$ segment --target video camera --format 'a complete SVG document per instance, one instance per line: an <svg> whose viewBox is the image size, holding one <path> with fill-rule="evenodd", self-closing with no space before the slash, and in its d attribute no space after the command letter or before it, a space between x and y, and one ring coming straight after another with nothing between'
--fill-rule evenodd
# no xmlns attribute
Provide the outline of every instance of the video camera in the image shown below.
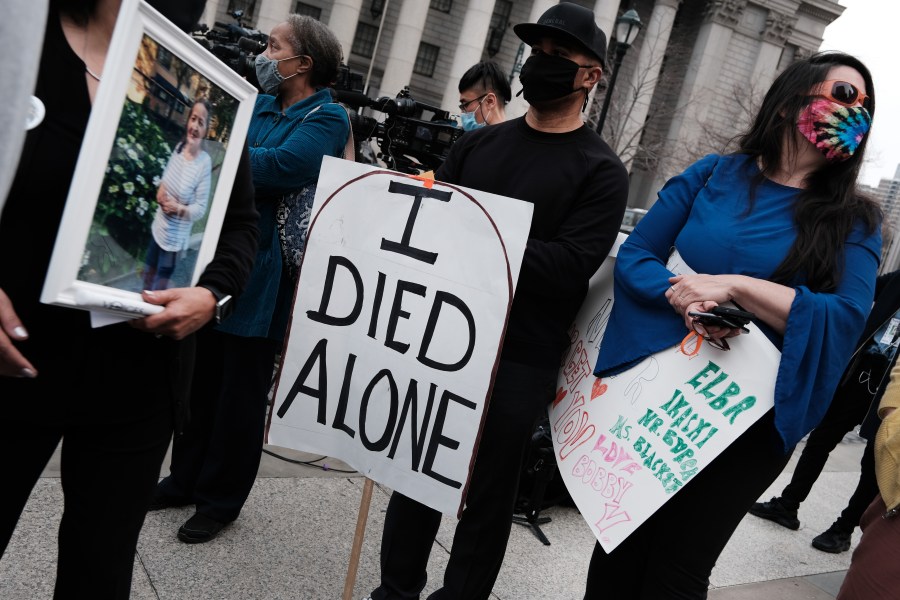
<svg viewBox="0 0 900 600"><path fill-rule="evenodd" d="M463 131L450 116L448 112L436 107L414 100L406 86L395 98L385 96L373 99L364 94L361 75L354 73L346 66L342 65L336 82L332 89L332 98L350 108L350 120L357 147L357 159L364 163L359 146L372 138L377 141L380 152L377 156L391 169L412 174L419 174L424 171L437 169L446 158L453 143L462 135ZM359 113L364 107L384 113L386 117L383 123Z"/></svg>
<svg viewBox="0 0 900 600"><path fill-rule="evenodd" d="M229 13L237 22L229 24L216 22L211 30L207 25L201 24L191 33L192 37L239 75L245 77L250 83L259 88L255 67L255 60L257 55L265 51L268 43L268 35L254 29L245 28L242 22L244 11L239 9Z"/></svg>
<svg viewBox="0 0 900 600"><path fill-rule="evenodd" d="M361 74L352 72L346 65L341 65L336 82L331 90L333 99L347 106L356 145L356 157L359 162L374 163L376 158L366 142L375 139L381 152L376 157L383 160L387 168L411 174L437 169L447 156L451 145L464 133L445 110L414 100L406 87L394 98L384 96L373 100L365 95ZM245 28L242 23L243 10L234 10L231 15L237 23L231 24L216 22L213 30L202 24L191 34L194 38L229 67L259 89L255 68L255 57L267 48L268 36L256 30ZM387 114L383 122L360 114L364 107Z"/></svg>

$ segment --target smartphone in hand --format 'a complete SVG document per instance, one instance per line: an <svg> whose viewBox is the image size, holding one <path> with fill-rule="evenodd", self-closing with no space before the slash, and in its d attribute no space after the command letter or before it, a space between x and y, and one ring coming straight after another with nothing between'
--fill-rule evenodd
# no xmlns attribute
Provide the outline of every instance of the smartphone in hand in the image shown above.
<svg viewBox="0 0 900 600"><path fill-rule="evenodd" d="M754 313L735 308L720 306L715 306L710 312L715 315L726 318L732 321L737 322L741 325L745 325L757 317Z"/></svg>
<svg viewBox="0 0 900 600"><path fill-rule="evenodd" d="M745 333L749 333L749 330L744 326L754 317L753 313L736 309L729 309L717 306L709 312L700 312L692 311L687 314L696 318L698 322L704 325L716 326L725 328L738 329Z"/></svg>

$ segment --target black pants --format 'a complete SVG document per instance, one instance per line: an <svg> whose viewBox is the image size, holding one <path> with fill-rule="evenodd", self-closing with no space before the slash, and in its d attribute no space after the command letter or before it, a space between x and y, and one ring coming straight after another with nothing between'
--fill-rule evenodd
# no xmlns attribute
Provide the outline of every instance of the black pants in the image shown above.
<svg viewBox="0 0 900 600"><path fill-rule="evenodd" d="M782 492L782 498L789 507L796 507L806 499L828 460L829 455L849 431L862 422L872 402L872 396L855 382L850 381L847 386L842 386L834 396L831 404L819 425L810 433L789 483ZM857 526L863 513L878 493L874 467L874 452L871 440L863 453L859 483L838 520L838 526L850 533Z"/></svg>
<svg viewBox="0 0 900 600"><path fill-rule="evenodd" d="M195 504L199 513L224 523L236 520L254 484L261 459L269 389L273 375L275 358L282 345L264 338L249 338L223 333L207 328L198 333L198 345L190 404L191 417L184 434L174 439L170 474L159 483L159 493Z"/></svg>
<svg viewBox="0 0 900 600"><path fill-rule="evenodd" d="M174 400L171 372L179 344L166 338L160 340L122 324L82 332L71 347L65 348L74 338L64 335L57 342L60 352L54 361L48 351L34 361L40 376L35 380L0 378L0 453L7 458L0 501L0 552L5 551L29 495L61 439L61 481L65 506L59 530L55 599L128 600L130 593L134 556L139 535L173 430Z"/></svg>
<svg viewBox="0 0 900 600"><path fill-rule="evenodd" d="M537 368L501 360L497 374L463 513L457 525L442 588L430 595L429 600L480 600L488 598L501 567L510 533L521 465L536 422L553 397L557 370ZM418 599L425 586L428 559L442 518L441 513L395 492L388 505L381 547L381 586L372 593L373 600Z"/></svg>
<svg viewBox="0 0 900 600"><path fill-rule="evenodd" d="M787 464L791 453L784 454L781 441L774 427L773 412L769 411L670 499L608 555L597 543L590 564L584 600L694 600L707 598L710 574L721 552L752 504L771 484Z"/></svg>
<svg viewBox="0 0 900 600"><path fill-rule="evenodd" d="M837 520L837 525L850 533L858 526L865 511L879 493L875 471L874 448L875 439L874 434L867 442L860 463L861 468L860 479L846 506L841 513Z"/></svg>

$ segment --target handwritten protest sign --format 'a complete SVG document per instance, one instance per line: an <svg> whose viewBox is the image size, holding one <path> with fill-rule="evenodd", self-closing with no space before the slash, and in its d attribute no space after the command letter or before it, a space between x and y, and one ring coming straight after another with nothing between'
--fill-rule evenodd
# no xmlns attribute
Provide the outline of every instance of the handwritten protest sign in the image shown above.
<svg viewBox="0 0 900 600"><path fill-rule="evenodd" d="M531 221L532 204L358 164L326 157L320 174L283 363L278 379L268 433L268 443L340 458L370 478L447 514L461 513L465 488L473 464L476 446Z"/></svg>
<svg viewBox="0 0 900 600"><path fill-rule="evenodd" d="M634 367L614 377L597 378L592 374L613 301L612 276L616 250L626 237L621 233L617 245L592 279L589 292L571 331L572 344L560 372L557 395L549 414L558 468L569 492L603 548L610 552L743 432L773 406L775 376L781 354L751 322L748 333L729 340L731 351L718 350L694 337L677 346L652 355ZM690 272L687 266L675 259L667 267L677 274Z"/></svg>

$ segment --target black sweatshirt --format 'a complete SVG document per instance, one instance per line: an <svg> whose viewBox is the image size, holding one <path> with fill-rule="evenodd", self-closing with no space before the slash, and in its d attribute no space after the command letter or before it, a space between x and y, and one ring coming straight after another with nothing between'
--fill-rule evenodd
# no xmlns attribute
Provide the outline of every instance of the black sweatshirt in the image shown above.
<svg viewBox="0 0 900 600"><path fill-rule="evenodd" d="M523 117L467 133L454 144L447 159L435 174L437 180L527 201L534 205L533 217L502 352L503 359L539 366L556 367L569 342L568 332L586 294L589 280L608 254L617 236L627 202L628 174L621 161L595 131L587 126L565 133L544 133L530 128Z"/></svg>

